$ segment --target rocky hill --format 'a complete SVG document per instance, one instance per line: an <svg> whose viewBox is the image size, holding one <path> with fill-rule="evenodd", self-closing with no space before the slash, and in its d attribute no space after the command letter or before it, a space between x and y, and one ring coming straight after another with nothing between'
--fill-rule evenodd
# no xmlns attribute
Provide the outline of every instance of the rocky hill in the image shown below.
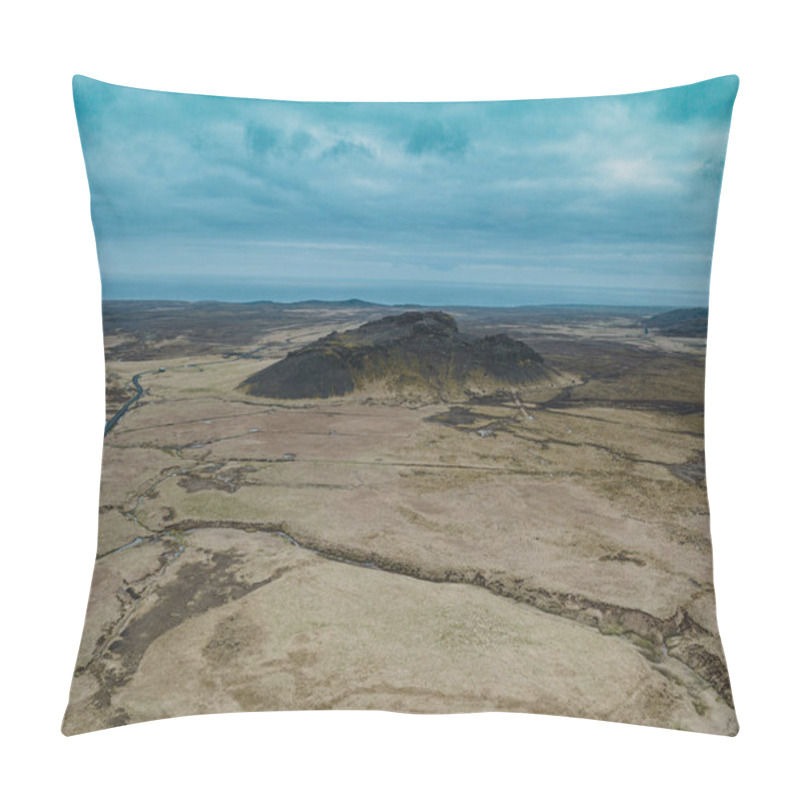
<svg viewBox="0 0 800 800"><path fill-rule="evenodd" d="M472 388L488 389L532 383L549 375L540 355L525 343L501 334L477 338L460 332L453 317L440 311L428 312L410 312L369 322L353 330L333 333L290 353L282 360L253 375L241 384L240 388L253 395L280 398L321 398L346 395L358 389L379 388L398 394L421 393L443 396Z"/></svg>

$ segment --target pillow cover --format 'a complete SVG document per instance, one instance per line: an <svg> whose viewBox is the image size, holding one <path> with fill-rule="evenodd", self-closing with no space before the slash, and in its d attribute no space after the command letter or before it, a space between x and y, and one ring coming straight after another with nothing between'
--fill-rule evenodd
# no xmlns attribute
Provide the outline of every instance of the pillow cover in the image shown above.
<svg viewBox="0 0 800 800"><path fill-rule="evenodd" d="M703 441L704 381L709 272L728 131L738 80L735 75L656 92L595 98L475 103L304 103L197 96L125 88L75 76L74 97L89 182L103 293L107 402L96 566L63 732L68 735L147 720L201 713L287 709L378 709L409 712L516 711L583 717L728 735L739 730L716 619Z"/></svg>

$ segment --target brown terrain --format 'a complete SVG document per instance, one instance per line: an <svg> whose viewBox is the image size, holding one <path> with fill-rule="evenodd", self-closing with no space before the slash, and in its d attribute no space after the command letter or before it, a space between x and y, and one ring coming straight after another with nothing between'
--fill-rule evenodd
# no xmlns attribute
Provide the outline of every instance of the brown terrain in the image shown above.
<svg viewBox="0 0 800 800"><path fill-rule="evenodd" d="M315 352L324 336L344 353L360 325L411 311L359 303L323 304L121 302L104 304L109 428L105 439L96 569L64 729L67 734L186 714L279 709L379 709L410 712L518 711L584 717L731 735L738 730L716 619L703 448L705 337L696 312L648 321L664 309L446 309L464 340L499 342L510 352L536 355L536 373L506 385L470 366L456 382L407 380L408 360L390 382L362 371L336 396L270 397L252 391L253 377L295 352Z"/></svg>

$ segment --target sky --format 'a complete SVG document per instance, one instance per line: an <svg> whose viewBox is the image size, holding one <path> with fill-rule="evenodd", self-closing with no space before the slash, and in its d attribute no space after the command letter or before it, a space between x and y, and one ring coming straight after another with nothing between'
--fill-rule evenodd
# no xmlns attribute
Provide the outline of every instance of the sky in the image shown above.
<svg viewBox="0 0 800 800"><path fill-rule="evenodd" d="M73 83L76 109L89 182L104 298L289 300L361 298L381 302L462 302L470 297L478 304L515 305L540 302L596 302L631 305L706 305L717 208L728 131L738 80L734 75L683 87L639 94L579 99L461 103L306 103L225 98L130 89L76 76Z"/></svg>

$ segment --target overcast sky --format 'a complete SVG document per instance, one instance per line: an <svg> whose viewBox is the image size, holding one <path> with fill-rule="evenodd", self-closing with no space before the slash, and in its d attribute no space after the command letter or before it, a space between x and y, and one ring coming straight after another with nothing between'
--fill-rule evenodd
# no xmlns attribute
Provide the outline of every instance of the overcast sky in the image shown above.
<svg viewBox="0 0 800 800"><path fill-rule="evenodd" d="M585 287L626 290L633 299L664 290L703 298L707 290L718 196L731 109L739 81L733 76L688 87L616 97L539 101L421 104L301 103L209 97L127 89L76 76L75 100L93 200L92 209L103 281L226 276L283 284L415 283Z"/></svg>

